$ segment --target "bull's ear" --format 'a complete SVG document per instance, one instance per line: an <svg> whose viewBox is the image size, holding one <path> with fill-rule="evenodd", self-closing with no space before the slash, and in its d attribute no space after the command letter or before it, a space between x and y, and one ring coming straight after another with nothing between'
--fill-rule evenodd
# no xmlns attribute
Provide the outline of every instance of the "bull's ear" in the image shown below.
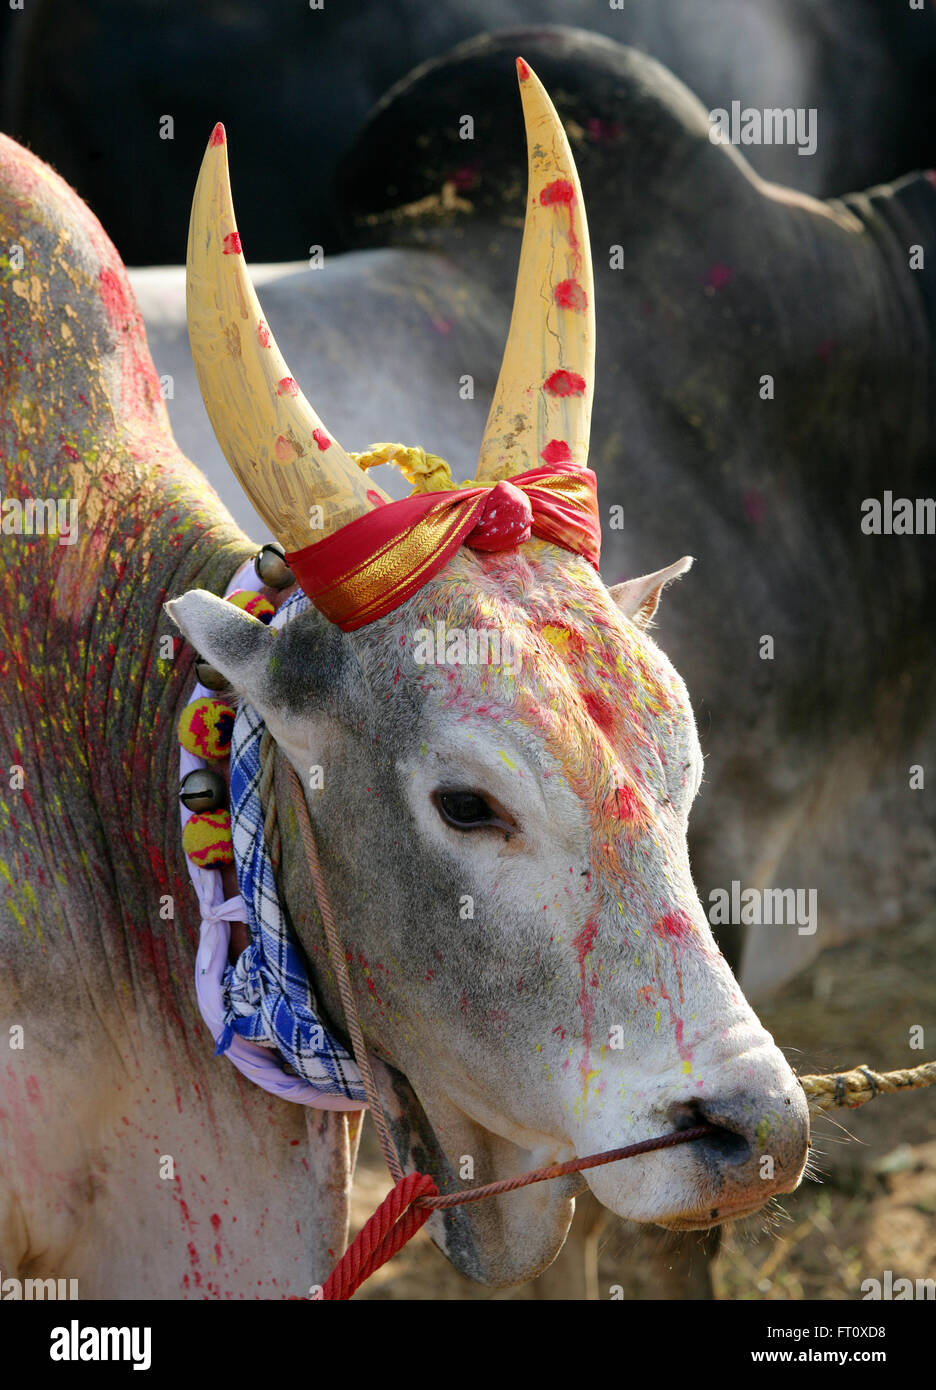
<svg viewBox="0 0 936 1390"><path fill-rule="evenodd" d="M196 589L166 603L165 610L203 659L222 673L236 692L255 702L263 680L276 634L264 624L238 607L204 590Z"/></svg>
<svg viewBox="0 0 936 1390"><path fill-rule="evenodd" d="M629 580L610 587L609 592L624 615L641 628L645 628L655 614L663 588L670 582L686 573L693 565L693 557L685 556L670 566L653 573Z"/></svg>

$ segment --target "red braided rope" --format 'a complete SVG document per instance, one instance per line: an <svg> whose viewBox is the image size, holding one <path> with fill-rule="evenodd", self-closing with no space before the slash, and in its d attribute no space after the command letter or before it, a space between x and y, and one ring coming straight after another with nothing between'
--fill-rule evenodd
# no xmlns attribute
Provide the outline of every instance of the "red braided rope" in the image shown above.
<svg viewBox="0 0 936 1390"><path fill-rule="evenodd" d="M431 1177L413 1172L399 1180L349 1247L330 1275L323 1288L322 1299L328 1301L348 1300L365 1280L390 1259L412 1238L432 1214L431 1209L415 1207L414 1202L420 1196L437 1196L438 1190Z"/></svg>
<svg viewBox="0 0 936 1390"><path fill-rule="evenodd" d="M620 1148L528 1171L508 1179L450 1194L440 1195L433 1180L424 1174L412 1173L400 1179L349 1247L323 1287L323 1300L348 1300L361 1284L394 1256L421 1228L433 1211L482 1200L540 1182L695 1140L712 1131L715 1126L704 1124Z"/></svg>

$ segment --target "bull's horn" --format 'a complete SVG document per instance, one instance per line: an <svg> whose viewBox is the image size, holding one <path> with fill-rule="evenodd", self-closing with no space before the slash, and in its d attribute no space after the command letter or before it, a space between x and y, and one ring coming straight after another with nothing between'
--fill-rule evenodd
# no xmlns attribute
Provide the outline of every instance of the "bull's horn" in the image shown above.
<svg viewBox="0 0 936 1390"><path fill-rule="evenodd" d="M327 536L387 498L354 463L327 430L295 382L264 319L244 261L233 211L224 127L218 123L206 149L193 200L187 251L187 316L192 353L201 392L219 444L256 511L287 551L293 552Z"/></svg>
<svg viewBox="0 0 936 1390"><path fill-rule="evenodd" d="M521 57L517 61L528 146L528 186L526 215L514 304L506 349L484 434L476 479L491 482L546 464L566 461L585 467L587 460L594 377L595 332L592 266L586 217L579 181L565 132L545 89Z"/></svg>

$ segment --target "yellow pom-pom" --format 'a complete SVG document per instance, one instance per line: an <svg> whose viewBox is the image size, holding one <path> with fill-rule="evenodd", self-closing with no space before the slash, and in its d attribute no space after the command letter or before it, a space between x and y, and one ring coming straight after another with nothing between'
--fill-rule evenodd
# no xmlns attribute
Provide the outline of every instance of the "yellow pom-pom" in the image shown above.
<svg viewBox="0 0 936 1390"><path fill-rule="evenodd" d="M228 811L216 811L193 815L183 829L183 849L195 865L204 868L234 863L231 831L230 815Z"/></svg>
<svg viewBox="0 0 936 1390"><path fill-rule="evenodd" d="M179 741L186 750L204 759L222 759L229 756L235 713L232 707L224 701L213 697L200 697L186 706L180 716L178 730Z"/></svg>
<svg viewBox="0 0 936 1390"><path fill-rule="evenodd" d="M228 597L228 601L255 617L264 622L269 622L276 610L272 603L257 591L243 590L235 590Z"/></svg>

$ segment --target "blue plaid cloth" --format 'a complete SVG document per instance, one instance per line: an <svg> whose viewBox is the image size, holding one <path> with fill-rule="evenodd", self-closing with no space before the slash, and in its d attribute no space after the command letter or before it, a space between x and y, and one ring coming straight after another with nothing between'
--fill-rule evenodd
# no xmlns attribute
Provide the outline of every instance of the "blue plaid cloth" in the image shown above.
<svg viewBox="0 0 936 1390"><path fill-rule="evenodd" d="M272 864L264 842L262 809L259 792L260 768L259 748L265 725L257 711L242 701L234 723L231 757L231 815L234 856L251 939L234 966L227 966L224 976L225 1027L216 1049L218 1056L228 1049L233 1034L274 1049L296 1073L321 1093L363 1101L365 1097L358 1067L350 1054L330 1034L317 1017L315 998L301 953L291 937L278 896ZM297 592L277 611L272 626L280 626L308 607L308 598Z"/></svg>

